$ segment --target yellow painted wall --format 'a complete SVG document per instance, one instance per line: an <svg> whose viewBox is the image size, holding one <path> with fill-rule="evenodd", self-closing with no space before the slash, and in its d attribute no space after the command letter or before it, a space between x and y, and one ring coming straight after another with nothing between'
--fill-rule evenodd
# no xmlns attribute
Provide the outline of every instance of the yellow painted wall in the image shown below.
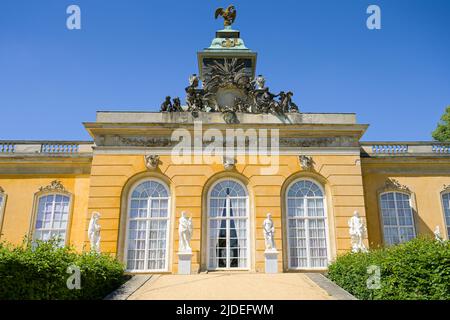
<svg viewBox="0 0 450 320"><path fill-rule="evenodd" d="M0 175L0 185L7 195L1 239L18 245L29 232L33 211L34 194L54 180L60 180L64 186L73 196L72 216L69 232L69 243L79 250L88 249L87 229L91 213L98 210L101 214L102 240L101 245L102 251L117 254L121 259L124 251L124 237L127 199L130 185L147 177L161 178L170 187L172 198L172 211L170 235L170 272L176 273L178 240L177 225L181 211L186 211L193 217L194 231L192 242L194 272L206 267L205 239L206 233L206 195L210 188L218 179L227 177L236 178L247 186L250 200L251 258L251 269L260 272L264 271L264 244L262 223L267 213L271 211L276 228L276 244L279 251L279 271L286 270L287 258L285 250L285 223L282 213L284 209L284 192L289 184L301 177L312 178L324 187L327 199L328 221L331 257L348 251L350 247L347 222L354 210L358 210L362 217L366 217L370 247L376 247L383 244L377 194L388 178L396 180L410 189L414 196L416 229L418 234L432 235L437 224L445 236L445 225L441 202L440 193L450 182L450 175L444 168L447 164L420 163L410 164L385 162L348 155L314 155L314 171L303 171L296 156L281 155L279 171L273 175L261 175L261 166L250 164L237 164L235 169L226 172L221 164L173 164L170 156L161 156L159 167L153 171L146 169L143 155L123 154L95 154L93 160L90 175L32 175L28 174Z"/></svg>
<svg viewBox="0 0 450 320"><path fill-rule="evenodd" d="M412 203L414 210L414 217L416 229L416 234L433 236L433 232L436 226L440 226L441 233L444 236L446 232L444 213L442 208L441 195L445 185L450 185L450 175L445 168L442 171L442 164L437 164L430 160L426 163L417 163L413 167L411 164L391 163L385 163L381 160L377 163L372 160L368 163L363 162L363 177L367 218L369 222L368 227L369 240L371 247L383 246L382 226L378 195L379 191L383 188L387 179L396 179L400 184L409 188L412 194ZM434 172L426 173L434 166L436 170ZM391 172L396 169L397 172Z"/></svg>
<svg viewBox="0 0 450 320"><path fill-rule="evenodd" d="M124 187L137 177L149 176L160 177L167 181L171 190L176 218L172 217L171 234L174 240L171 252L171 272L177 272L177 252L178 244L177 223L181 211L186 211L193 217L194 233L191 245L193 249L193 272L205 266L206 253L202 251L202 227L203 222L202 215L206 210L206 194L209 188L217 179L229 176L237 178L246 183L250 197L250 212L253 217L253 243L254 253L252 266L255 271L264 271L264 244L262 223L267 213L271 211L276 228L276 245L281 253L279 259L279 271L283 270L283 233L285 229L282 225L282 193L287 184L301 177L313 177L325 187L328 205L331 252L332 257L336 254L350 250L347 221L355 209L364 217L365 211L361 171L359 156L337 155L314 155L315 169L311 172L302 171L297 156L280 156L280 171L274 175L261 175L260 166L249 164L237 164L236 169L229 172L224 170L223 165L190 164L182 165L172 163L170 156L161 156L159 168L152 173L145 167L143 155L106 155L98 154L94 156L91 171L88 212L99 211L101 214L102 237L101 250L123 255L123 243L119 236L119 230L122 204L128 195L123 193ZM84 222L86 232L89 221L88 215Z"/></svg>
<svg viewBox="0 0 450 320"><path fill-rule="evenodd" d="M69 231L68 243L75 246L76 250L82 250L83 244L85 240L85 235L83 222L87 214L87 206L89 190L89 175L70 176L66 175L62 176L47 175L43 176L29 175L0 175L0 185L4 190L7 195L7 200L4 212L4 216L0 239L14 244L20 244L30 231L33 209L34 194L38 192L40 187L46 187L54 180L60 180L63 185L73 196L73 201L71 223Z"/></svg>

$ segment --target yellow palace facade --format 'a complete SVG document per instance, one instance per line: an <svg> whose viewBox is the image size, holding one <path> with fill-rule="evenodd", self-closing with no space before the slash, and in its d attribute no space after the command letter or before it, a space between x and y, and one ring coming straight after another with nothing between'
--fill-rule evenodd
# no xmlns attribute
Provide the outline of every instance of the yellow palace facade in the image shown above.
<svg viewBox="0 0 450 320"><path fill-rule="evenodd" d="M264 272L265 256L263 221L270 212L275 228L275 245L278 251L278 272L324 270L336 256L352 249L348 221L357 210L368 228L364 243L371 248L399 243L423 235L432 236L438 226L444 239L450 232L450 146L432 142L360 142L368 125L358 123L354 114L301 113L291 99L292 93L271 94L263 77L255 74L257 54L245 47L238 31L228 26L217 32L211 46L198 53L199 75L192 75L186 91L187 106L169 96L161 107L161 112L98 112L96 121L83 124L93 141L0 141L0 240L19 245L25 238L44 240L55 237L81 251L90 249L88 226L93 212L100 213L100 251L115 254L131 273L178 273L178 220L184 211L192 220L192 273L214 270Z"/></svg>

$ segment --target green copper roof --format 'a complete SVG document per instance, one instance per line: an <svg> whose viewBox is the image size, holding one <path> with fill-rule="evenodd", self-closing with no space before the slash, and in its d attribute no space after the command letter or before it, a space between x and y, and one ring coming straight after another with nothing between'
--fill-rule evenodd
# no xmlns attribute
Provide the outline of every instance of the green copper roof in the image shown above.
<svg viewBox="0 0 450 320"><path fill-rule="evenodd" d="M251 51L245 45L243 40L240 37L240 33L238 30L234 30L229 27L225 27L225 28L216 32L216 36L209 47L204 50L207 51L211 50L238 51L242 51L240 50Z"/></svg>

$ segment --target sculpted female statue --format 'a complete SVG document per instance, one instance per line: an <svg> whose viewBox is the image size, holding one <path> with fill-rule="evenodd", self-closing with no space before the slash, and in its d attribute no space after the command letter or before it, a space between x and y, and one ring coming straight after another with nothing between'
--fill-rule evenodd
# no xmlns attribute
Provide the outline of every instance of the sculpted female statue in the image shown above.
<svg viewBox="0 0 450 320"><path fill-rule="evenodd" d="M88 230L88 237L90 241L91 251L95 252L100 253L100 239L101 241L100 232L101 228L98 222L98 221L100 217L100 213L98 212L93 212L92 215L89 225Z"/></svg>
<svg viewBox="0 0 450 320"><path fill-rule="evenodd" d="M352 252L367 252L367 249L364 244L363 241L366 232L366 228L364 224L357 211L354 211L354 212L353 216L349 219L348 223L349 227L349 232L351 239L352 248Z"/></svg>
<svg viewBox="0 0 450 320"><path fill-rule="evenodd" d="M179 252L192 252L190 245L191 237L192 239L193 227L192 218L188 218L186 217L186 213L187 212L183 211L179 220Z"/></svg>
<svg viewBox="0 0 450 320"><path fill-rule="evenodd" d="M266 250L271 251L272 251L276 250L275 245L274 237L275 229L274 224L271 217L271 213L267 213L267 217L264 221L263 223L263 227L265 242Z"/></svg>

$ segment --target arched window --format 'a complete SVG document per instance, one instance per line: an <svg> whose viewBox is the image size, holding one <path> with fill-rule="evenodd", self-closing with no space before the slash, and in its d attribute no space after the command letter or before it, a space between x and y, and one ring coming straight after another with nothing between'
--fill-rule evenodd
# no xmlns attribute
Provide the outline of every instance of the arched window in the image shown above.
<svg viewBox="0 0 450 320"><path fill-rule="evenodd" d="M2 235L2 229L4 213L6 202L6 195L1 186L0 189L0 239Z"/></svg>
<svg viewBox="0 0 450 320"><path fill-rule="evenodd" d="M240 183L234 180L223 180L216 183L210 190L208 202L208 269L249 269L249 222L248 195L244 186Z"/></svg>
<svg viewBox="0 0 450 320"><path fill-rule="evenodd" d="M4 200L4 193L2 188L0 186L0 211L3 206Z"/></svg>
<svg viewBox="0 0 450 320"><path fill-rule="evenodd" d="M447 232L447 237L450 238L450 193L448 192L443 194L442 195L443 208L444 210L445 220Z"/></svg>
<svg viewBox="0 0 450 320"><path fill-rule="evenodd" d="M168 267L168 246L169 224L169 205L170 195L167 187L163 183L156 180L147 180L139 184L131 190L128 208L127 235L127 240L125 256L128 271L166 271Z"/></svg>
<svg viewBox="0 0 450 320"><path fill-rule="evenodd" d="M416 234L410 195L402 192L388 192L380 194L380 198L381 210L383 227L384 241L386 245L393 245L408 241L416 237Z"/></svg>
<svg viewBox="0 0 450 320"><path fill-rule="evenodd" d="M69 217L69 213L70 197L65 194L52 193L39 196L37 202L37 209L34 229L33 240L47 241L51 239L59 240L59 245L64 246L67 239L67 229Z"/></svg>
<svg viewBox="0 0 450 320"><path fill-rule="evenodd" d="M290 269L303 269L326 268L328 263L327 217L324 205L325 200L323 191L321 187L313 181L304 179L292 183L287 190L287 226L288 248L288 260Z"/></svg>

